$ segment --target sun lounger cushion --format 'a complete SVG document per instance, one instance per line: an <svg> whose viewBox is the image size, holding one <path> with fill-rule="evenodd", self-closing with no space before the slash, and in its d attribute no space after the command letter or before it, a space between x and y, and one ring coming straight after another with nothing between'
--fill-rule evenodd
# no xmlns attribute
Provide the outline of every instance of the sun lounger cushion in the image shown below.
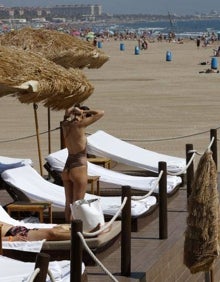
<svg viewBox="0 0 220 282"><path fill-rule="evenodd" d="M32 165L32 161L29 159L10 158L8 157L0 156L0 173L1 173L5 170L18 167L26 165Z"/></svg>
<svg viewBox="0 0 220 282"><path fill-rule="evenodd" d="M64 187L56 185L46 180L40 175L30 166L25 166L21 167L4 171L1 175L3 180L11 186L13 186L24 193L30 200L41 201L47 201L52 203L52 206L59 208L64 209L65 204L65 200ZM131 205L132 207L131 214L135 216L140 215L146 212L151 206L156 204L156 199L154 196L150 196L141 201L132 201ZM107 197L101 196L101 203L104 214L112 215L120 205L121 201L121 197ZM87 193L85 197L86 199L97 198L97 196Z"/></svg>
<svg viewBox="0 0 220 282"><path fill-rule="evenodd" d="M33 272L35 267L35 263L18 261L7 257L1 256L0 257L0 282L14 282L29 281L28 279ZM49 262L49 268L55 280L56 281L65 282L70 281L70 261L66 260L62 260L64 261L55 261ZM85 271L85 266L83 262L82 265L82 275ZM51 281L48 276L48 278L46 281Z"/></svg>
<svg viewBox="0 0 220 282"><path fill-rule="evenodd" d="M90 249L96 249L100 248L105 245L116 237L121 233L121 221L114 221L112 225L110 231L112 232L106 232L101 234L96 237L92 238L86 238L86 242ZM57 251L68 250L70 249L70 241L45 241L44 245L43 246L43 250L47 251L56 249Z"/></svg>
<svg viewBox="0 0 220 282"><path fill-rule="evenodd" d="M162 161L167 163L167 170L171 172L180 172L186 165L185 159L157 153L137 146L130 143L124 141L109 134L101 130L87 137L88 144L87 149L88 149L88 153L103 157L107 157L117 162L147 170L155 172L159 171L158 170L158 163Z"/></svg>
<svg viewBox="0 0 220 282"><path fill-rule="evenodd" d="M116 187L120 188L127 185L134 189L145 191L150 191L155 185L156 180L157 182L157 177L145 177L128 175L121 173L108 169L102 167L88 162L88 176L100 176L99 182L102 182L112 184ZM63 170L67 156L67 149L63 149L56 152L52 153L45 158L48 163L52 169L59 172ZM181 177L167 175L167 193L171 193L176 187L182 183ZM158 193L158 185L153 192Z"/></svg>
<svg viewBox="0 0 220 282"><path fill-rule="evenodd" d="M28 242L18 241L11 242L3 241L2 244L2 249L5 250L16 250L30 252L34 253L38 253L42 250L45 240L40 240L38 241L26 241Z"/></svg>

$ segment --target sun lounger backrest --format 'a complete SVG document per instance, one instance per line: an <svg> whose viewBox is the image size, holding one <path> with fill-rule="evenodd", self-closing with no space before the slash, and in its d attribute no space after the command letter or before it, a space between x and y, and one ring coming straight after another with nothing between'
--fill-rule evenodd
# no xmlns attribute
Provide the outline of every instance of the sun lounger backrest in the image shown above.
<svg viewBox="0 0 220 282"><path fill-rule="evenodd" d="M100 177L99 181L106 183L113 184L121 188L121 186L127 185L134 189L142 190L147 191L151 190L158 178L154 177L135 176L124 174L119 172L104 168L100 166L88 162L88 176L98 176ZM58 178L55 171L59 174L59 172L63 170L64 166L67 156L67 151L68 150L64 149L53 153L49 155L46 159L50 166L52 177L55 173L55 178ZM167 193L171 192L174 188L182 182L181 178L176 176L168 176L167 183ZM155 189L155 192L158 192L158 189Z"/></svg>
<svg viewBox="0 0 220 282"><path fill-rule="evenodd" d="M156 172L158 171L158 163L162 161L167 163L167 170L173 172L177 172L182 170L186 165L185 159L158 153L145 149L124 141L109 134L105 132L100 130L95 133L87 137L88 143L88 153L103 157L107 157L115 161L139 168Z"/></svg>

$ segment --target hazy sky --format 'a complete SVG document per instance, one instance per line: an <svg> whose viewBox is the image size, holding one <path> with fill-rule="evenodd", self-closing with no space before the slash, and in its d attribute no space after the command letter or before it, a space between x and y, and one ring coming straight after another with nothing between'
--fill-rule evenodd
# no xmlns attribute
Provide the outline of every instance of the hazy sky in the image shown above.
<svg viewBox="0 0 220 282"><path fill-rule="evenodd" d="M5 7L18 6L51 6L59 4L101 4L104 12L118 14L116 13L125 14L136 13L149 14L167 14L168 12L173 13L179 14L179 15L199 13L203 12L207 13L213 10L220 12L220 0L94 0L80 0L76 1L66 0L0 0L0 4L7 6Z"/></svg>

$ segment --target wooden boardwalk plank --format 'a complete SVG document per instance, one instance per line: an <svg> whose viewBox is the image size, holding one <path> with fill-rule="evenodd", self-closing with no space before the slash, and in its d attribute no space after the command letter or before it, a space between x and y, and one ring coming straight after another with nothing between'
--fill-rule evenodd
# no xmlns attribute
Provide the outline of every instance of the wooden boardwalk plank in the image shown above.
<svg viewBox="0 0 220 282"><path fill-rule="evenodd" d="M173 282L197 282L204 281L204 273L200 273L192 275L188 269L183 263L184 232L186 228L187 207L186 190L185 188L181 188L168 202L168 239L164 240L159 240L159 226L158 211L154 214L142 220L141 227L138 232L132 232L131 237L131 277L121 277L121 250L120 252L121 240L115 241L114 248L110 248L106 251L97 255L98 258L107 269L120 281L128 282L126 281ZM112 281L97 264L96 266L86 266L89 282L95 282ZM218 258L214 267L214 281L220 281L220 262ZM12 201L6 197L5 193L1 189L1 203Z"/></svg>
<svg viewBox="0 0 220 282"><path fill-rule="evenodd" d="M192 275L188 269L183 263L184 237L184 232L186 228L187 207L186 190L182 187L168 204L168 239L164 240L159 240L159 223L158 216L136 233L133 232L131 238L131 269L132 275L137 274L143 277L144 273L146 273L146 279L136 279L133 281L166 282L181 282L190 281L188 282L204 281L204 273L201 272L197 274ZM113 274L120 274L121 260L120 248L117 248L116 250L101 260L104 266ZM99 266L87 266L88 278L89 282L110 281L110 278L103 274L103 272ZM215 268L218 269L220 264L219 258L215 264ZM128 282L133 280L124 280Z"/></svg>

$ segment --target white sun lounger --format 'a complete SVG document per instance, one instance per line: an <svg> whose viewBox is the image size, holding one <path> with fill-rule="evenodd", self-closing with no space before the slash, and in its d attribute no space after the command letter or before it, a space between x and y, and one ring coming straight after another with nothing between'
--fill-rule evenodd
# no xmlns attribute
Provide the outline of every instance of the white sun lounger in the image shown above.
<svg viewBox="0 0 220 282"><path fill-rule="evenodd" d="M13 186L24 193L30 200L37 201L46 201L51 202L53 207L59 208L63 210L65 205L65 199L64 188L50 182L46 180L34 169L31 166L27 165L22 167L11 169L4 171L1 175L2 179L11 186ZM150 207L155 205L157 201L155 196L150 196L140 201L132 201L131 206L131 212L132 216L138 216L143 214L147 212L150 208ZM114 215L117 211L121 204L121 197L107 197L101 196L101 203L104 214L109 215ZM87 199L97 198L99 196L89 194L87 193L85 197Z"/></svg>
<svg viewBox="0 0 220 282"><path fill-rule="evenodd" d="M15 250L29 252L34 253L38 253L41 251L50 253L51 251L55 252L60 252L64 253L63 257L69 257L64 255L69 252L71 243L70 240L60 241L50 241L43 240L39 241L19 241L14 242L2 241L2 247L4 250ZM110 232L105 232L101 234L97 237L91 238L86 238L86 243L94 252L99 249L104 247L108 243L110 242L120 234L121 230L121 221L115 221L112 225ZM57 224L39 223L26 223L22 220L20 221L13 218L8 214L2 206L0 206L0 219L1 221L14 226L24 226L29 229L42 228L51 228Z"/></svg>
<svg viewBox="0 0 220 282"><path fill-rule="evenodd" d="M87 148L89 154L93 154L97 156L110 158L112 160L131 166L140 168L149 171L158 172L158 163L162 161L167 163L167 172L177 173L182 171L186 166L186 161L184 158L180 158L158 153L145 149L122 140L111 135L101 130L87 137L88 144Z"/></svg>
<svg viewBox="0 0 220 282"><path fill-rule="evenodd" d="M134 189L144 191L146 192L151 190L154 187L158 177L148 177L134 176L125 174L108 169L102 167L88 162L88 176L100 176L99 181L104 183L113 184L115 188L121 188L121 186L129 186ZM68 154L67 149L62 149L47 156L45 159L49 164L51 169L60 172L63 170ZM181 177L177 176L173 176L167 175L167 194L172 193L174 189L179 186L182 182ZM153 192L158 193L158 184Z"/></svg>
<svg viewBox="0 0 220 282"><path fill-rule="evenodd" d="M0 282L22 282L29 281L29 279L35 268L35 263L29 262L24 262L6 257L4 256L0 256ZM48 268L51 272L55 281L64 282L69 282L70 280L70 261L66 260L64 261L55 261L49 262L49 264ZM85 266L83 262L82 267L82 275L85 271ZM48 276L46 282L52 281Z"/></svg>
<svg viewBox="0 0 220 282"><path fill-rule="evenodd" d="M29 281L24 278L29 276L29 274L32 273L33 263L26 263L15 260L12 260L6 257L0 256L0 266L1 264L0 273L0 281L6 281L10 282L17 281L15 282L24 281ZM69 248L70 250L70 241L59 241L49 242L43 240L39 241L26 241L28 242L20 241L12 242L2 241L2 247L6 254L8 250L12 250L21 251L21 254L26 255L26 252L35 253L33 256L40 252L42 250L54 249L56 242L59 246L59 243L61 242L62 247ZM49 263L49 267L55 280L61 282L70 281L70 266L70 262L66 260L67 261L54 261ZM16 226L22 225L29 229L40 228L52 228L56 224L32 223L25 223L21 221L16 220L9 216L7 212L0 205L0 219L4 222ZM84 263L82 263L82 273L84 273L85 269ZM60 251L60 246L55 250ZM19 270L13 267L14 266L19 267Z"/></svg>
<svg viewBox="0 0 220 282"><path fill-rule="evenodd" d="M45 241L46 240L40 240L42 241L37 241L25 242L21 241L13 242L3 241L2 244L3 249L14 249L24 251L32 252L36 253L40 252ZM5 223L15 226L20 226L20 225L24 226L29 229L40 228L51 228L56 225L54 224L34 223L26 223L21 220L21 221L12 218L5 210L1 205L0 207L0 220Z"/></svg>
<svg viewBox="0 0 220 282"><path fill-rule="evenodd" d="M18 167L26 165L32 165L32 160L30 159L14 158L7 157L1 156L0 157L0 172L1 174L4 170Z"/></svg>

